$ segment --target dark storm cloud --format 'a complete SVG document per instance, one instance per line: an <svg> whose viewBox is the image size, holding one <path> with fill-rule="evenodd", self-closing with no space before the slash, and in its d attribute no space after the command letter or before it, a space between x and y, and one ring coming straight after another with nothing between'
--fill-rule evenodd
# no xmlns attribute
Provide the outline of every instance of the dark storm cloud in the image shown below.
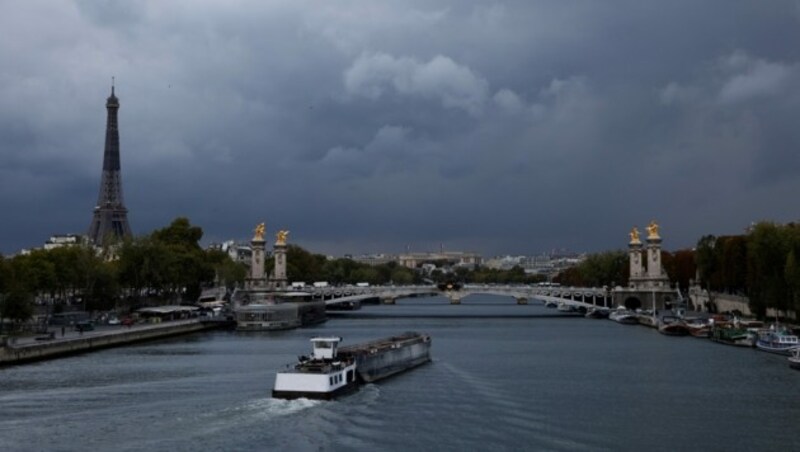
<svg viewBox="0 0 800 452"><path fill-rule="evenodd" d="M705 233L736 233L755 219L793 220L798 217L794 195L800 188L800 134L795 125L800 109L800 27L798 2L671 2L649 1L583 2L547 1L270 2L122 1L7 2L0 7L0 25L9 38L0 43L0 193L2 252L39 244L51 233L82 232L89 222L101 171L105 110L111 76L117 76L124 191L134 231L144 234L183 214L205 229L207 239L247 238L254 224L266 220L269 229L291 229L293 240L315 251L337 253L459 248L487 253L531 253L556 247L593 250L622 247L629 227L659 219L668 248L689 246Z"/></svg>

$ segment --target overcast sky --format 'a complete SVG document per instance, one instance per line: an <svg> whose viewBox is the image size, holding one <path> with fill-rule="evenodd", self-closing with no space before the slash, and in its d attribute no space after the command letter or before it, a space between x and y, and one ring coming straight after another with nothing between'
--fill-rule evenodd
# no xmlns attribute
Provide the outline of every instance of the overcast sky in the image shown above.
<svg viewBox="0 0 800 452"><path fill-rule="evenodd" d="M739 233L754 220L800 220L800 2L779 0L479 1L460 0L366 1L41 0L0 2L0 250L4 255L42 244L51 234L87 232L98 193L102 163L107 100L113 75L121 107L119 113L124 196L134 234L146 234L183 215L205 230L204 242L249 238L256 223L265 221L270 239L278 228L292 231L288 240L312 251L330 254L446 250L474 251L484 254L532 254L556 248L589 251L625 248L630 228L658 220L667 250L693 246L701 235Z"/></svg>

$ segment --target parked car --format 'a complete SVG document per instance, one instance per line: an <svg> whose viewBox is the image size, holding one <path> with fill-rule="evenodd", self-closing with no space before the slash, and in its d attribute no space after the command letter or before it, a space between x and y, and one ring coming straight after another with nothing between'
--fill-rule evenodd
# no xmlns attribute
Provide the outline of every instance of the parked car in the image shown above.
<svg viewBox="0 0 800 452"><path fill-rule="evenodd" d="M80 321L75 324L75 331L77 331L81 332L94 330L94 325L92 322L88 321Z"/></svg>
<svg viewBox="0 0 800 452"><path fill-rule="evenodd" d="M110 317L107 322L108 325L120 325L121 323L121 321L116 317Z"/></svg>
<svg viewBox="0 0 800 452"><path fill-rule="evenodd" d="M121 324L124 326L132 326L135 322L136 321L132 318L128 317L121 319Z"/></svg>

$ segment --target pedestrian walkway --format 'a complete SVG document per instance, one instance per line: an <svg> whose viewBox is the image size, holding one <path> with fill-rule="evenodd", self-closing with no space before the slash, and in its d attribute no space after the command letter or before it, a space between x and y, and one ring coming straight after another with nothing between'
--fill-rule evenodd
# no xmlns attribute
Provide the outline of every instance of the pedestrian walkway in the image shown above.
<svg viewBox="0 0 800 452"><path fill-rule="evenodd" d="M181 325L199 323L201 319L196 318L192 319L155 323L142 323L129 326L115 325L97 325L94 330L81 332L76 330L74 326L52 326L48 327L47 332L34 335L15 337L9 337L9 346L13 348L17 348L46 343L50 343L68 341L80 339L111 336L125 333L133 331L142 331L158 329Z"/></svg>

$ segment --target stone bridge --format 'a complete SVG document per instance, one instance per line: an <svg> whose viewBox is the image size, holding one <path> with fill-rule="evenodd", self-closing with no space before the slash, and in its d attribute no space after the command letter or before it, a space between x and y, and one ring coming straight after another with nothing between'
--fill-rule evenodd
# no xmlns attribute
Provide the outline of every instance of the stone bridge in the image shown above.
<svg viewBox="0 0 800 452"><path fill-rule="evenodd" d="M518 304L526 304L531 300L538 300L542 302L557 302L578 307L609 306L611 302L611 293L605 288L587 288L519 285L492 285L468 284L463 286L443 290L433 285L385 286L358 287L354 286L308 288L304 289L315 298L321 298L329 305L352 302L359 302L366 299L379 298L383 304L394 304L397 299L422 296L435 296L439 295L447 297L452 304L460 304L464 297L477 294L483 294L513 297Z"/></svg>

